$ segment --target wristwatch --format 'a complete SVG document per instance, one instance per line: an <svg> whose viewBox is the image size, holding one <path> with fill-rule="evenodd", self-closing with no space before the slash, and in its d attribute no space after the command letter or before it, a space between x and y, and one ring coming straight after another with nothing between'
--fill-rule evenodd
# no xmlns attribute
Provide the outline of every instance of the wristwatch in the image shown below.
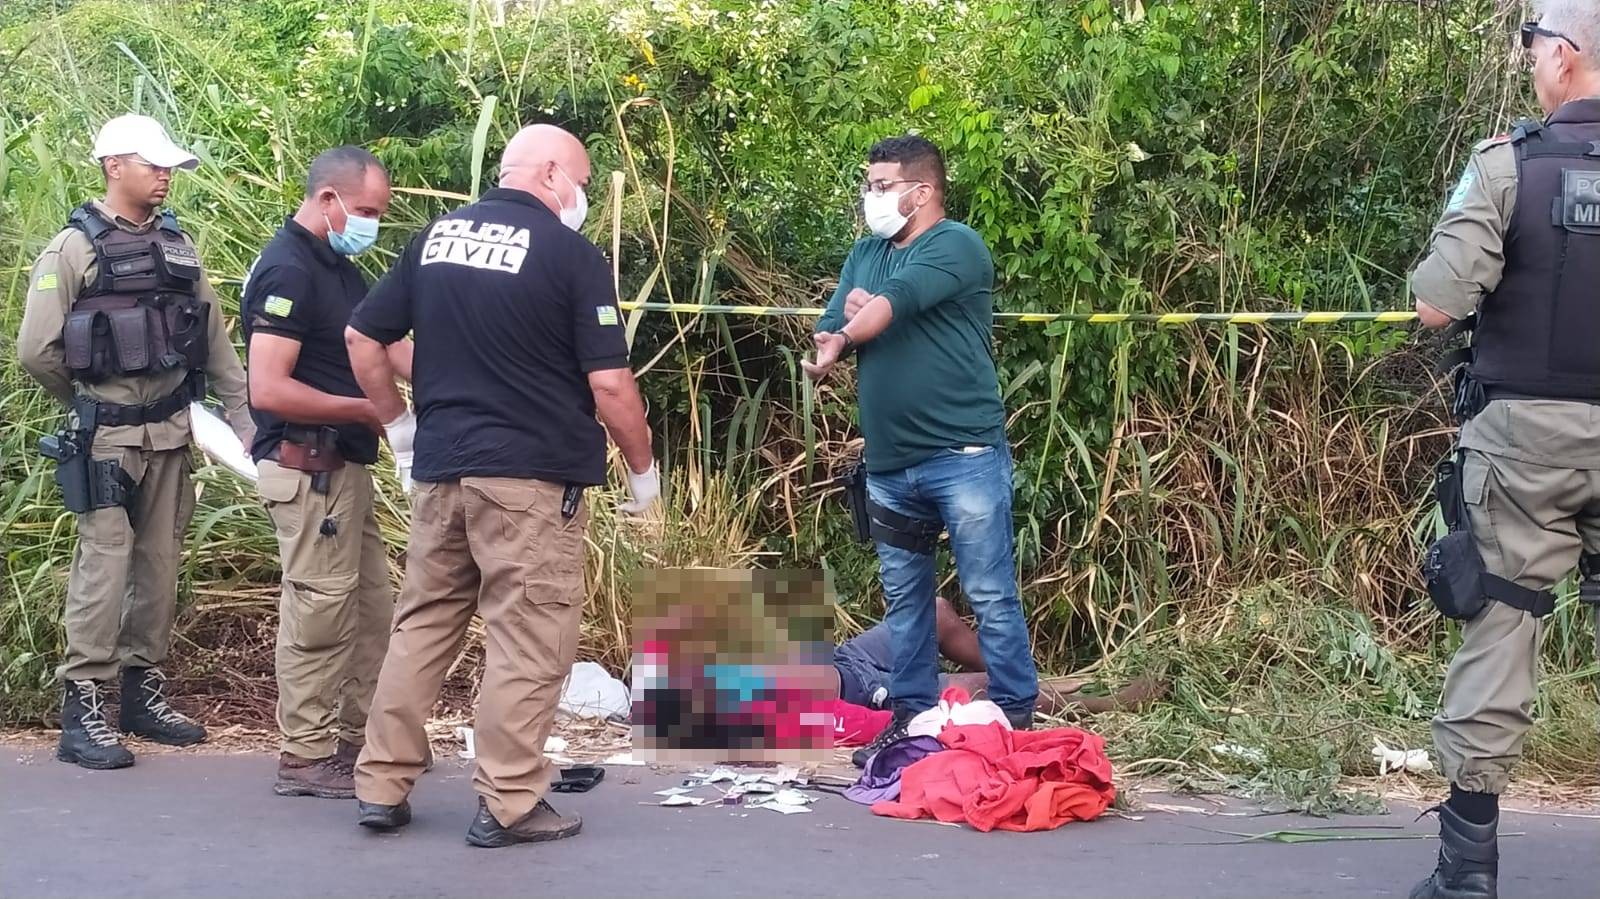
<svg viewBox="0 0 1600 899"><path fill-rule="evenodd" d="M842 357L855 349L857 345L855 340L842 329L838 332L844 339L846 345L839 355Z"/></svg>

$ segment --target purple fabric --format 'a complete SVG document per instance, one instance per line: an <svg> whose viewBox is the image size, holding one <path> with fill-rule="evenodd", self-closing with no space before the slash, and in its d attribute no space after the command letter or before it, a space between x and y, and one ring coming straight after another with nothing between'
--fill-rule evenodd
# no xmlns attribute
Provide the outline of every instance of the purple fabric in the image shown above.
<svg viewBox="0 0 1600 899"><path fill-rule="evenodd" d="M869 805L881 801L898 800L901 789L900 777L904 768L944 748L943 744L934 736L911 736L887 745L869 760L857 782L846 790L845 796L852 801Z"/></svg>

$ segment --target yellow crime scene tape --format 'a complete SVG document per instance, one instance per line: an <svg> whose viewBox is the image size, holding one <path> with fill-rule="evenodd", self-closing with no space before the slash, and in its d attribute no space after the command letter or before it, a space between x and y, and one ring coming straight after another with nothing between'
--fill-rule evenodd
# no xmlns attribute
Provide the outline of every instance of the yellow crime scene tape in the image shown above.
<svg viewBox="0 0 1600 899"><path fill-rule="evenodd" d="M1093 324L1116 324L1129 323L1163 325L1206 324L1236 325L1253 324L1329 324L1349 322L1405 323L1417 319L1414 311L1384 311L1237 312L1233 313L1073 313L995 312L996 320L1026 323L1077 322ZM617 306L626 311L637 310L699 314L741 315L776 317L820 317L826 309L819 307L786 307L746 305L620 301ZM211 277L213 285L243 283L239 278Z"/></svg>
<svg viewBox="0 0 1600 899"><path fill-rule="evenodd" d="M1047 323L1061 321L1101 324L1137 323L1162 325L1203 324L1239 325L1244 324L1328 324L1346 322L1404 323L1416 319L1415 311L1312 311L1305 312L1169 313L1066 313L996 312L995 319L1028 323ZM621 309L706 314L768 316L819 317L825 310L819 307L777 307L737 305L624 301L619 304Z"/></svg>

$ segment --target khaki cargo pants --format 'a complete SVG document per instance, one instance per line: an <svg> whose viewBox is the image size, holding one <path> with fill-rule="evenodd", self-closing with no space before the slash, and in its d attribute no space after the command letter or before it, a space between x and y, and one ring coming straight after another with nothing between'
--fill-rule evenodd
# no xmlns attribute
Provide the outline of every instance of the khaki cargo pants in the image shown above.
<svg viewBox="0 0 1600 899"><path fill-rule="evenodd" d="M70 570L65 609L66 651L58 676L65 680L112 680L123 666L150 667L161 665L168 656L175 616L178 571L184 537L196 504L191 481L192 464L189 449L147 450L134 447L96 447L91 454L95 460L115 460L138 485L138 499L131 513L119 506L78 514L78 540Z"/></svg>
<svg viewBox="0 0 1600 899"><path fill-rule="evenodd" d="M275 661L278 691L277 720L283 737L281 751L310 760L334 755L337 737L358 746L364 742L366 722L395 611L386 550L375 519L373 479L365 466L351 462L331 473L326 494L312 490L312 475L265 460L259 463L257 489L275 526L283 573Z"/></svg>
<svg viewBox="0 0 1600 899"><path fill-rule="evenodd" d="M422 770L427 743L424 727L475 611L482 616L485 633L485 662L474 725L477 762L473 784L497 820L508 827L531 812L548 790L554 775L542 749L554 723L560 691L576 655L584 596L585 503L570 521L560 515L563 487L542 481L500 478L466 478L458 482L418 483L414 498L405 580L356 775L356 793L362 801L393 805L405 800Z"/></svg>
<svg viewBox="0 0 1600 899"><path fill-rule="evenodd" d="M1492 600L1476 618L1463 624L1463 644L1452 659L1445 682L1441 710L1432 723L1443 774L1463 791L1503 793L1532 722L1531 711L1536 692L1538 655L1543 623L1528 613ZM1581 553L1600 553L1600 472L1553 468L1467 449L1462 471L1462 484L1477 545L1488 571L1532 589L1550 589L1576 567Z"/></svg>

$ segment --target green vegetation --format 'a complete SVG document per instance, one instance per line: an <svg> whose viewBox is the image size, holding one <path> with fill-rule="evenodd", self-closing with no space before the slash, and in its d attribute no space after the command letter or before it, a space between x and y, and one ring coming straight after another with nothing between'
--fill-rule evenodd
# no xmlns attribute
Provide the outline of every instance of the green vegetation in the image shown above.
<svg viewBox="0 0 1600 899"><path fill-rule="evenodd" d="M880 137L916 128L948 151L954 214L981 230L995 253L1004 310L1208 311L1408 308L1403 280L1471 143L1529 108L1510 10L1486 0L1446 4L1097 0L791 0L609 0L513 4L496 25L494 4L457 0L162 2L11 0L0 13L0 339L4 348L0 702L10 723L48 716L72 526L34 444L58 413L15 366L14 339L32 258L98 180L87 149L100 121L130 107L159 116L206 160L171 198L230 304L246 265L295 201L308 158L335 142L365 143L389 164L400 191L379 252L362 258L377 274L418 224L493 180L498 150L520 123L554 121L585 137L596 163L589 234L616 257L623 298L818 306L859 227L851 213L866 149ZM1096 720L1124 769L1285 796L1310 808L1348 806L1337 778L1370 771L1370 741L1422 746L1453 636L1418 591L1419 545L1437 524L1427 492L1431 465L1449 444L1443 401L1427 374L1435 348L1395 326L1165 328L1008 324L995 333L1017 462L1016 519L1023 586L1042 665L1058 672L1091 665L1109 683L1162 670L1174 689L1154 710ZM824 565L834 572L850 630L880 614L874 561L822 484L856 446L849 378L814 392L798 375L805 321L635 313L634 352L673 489L663 530L618 527L596 495L586 653L625 666L629 576L639 565ZM253 495L220 471L206 471L184 579L180 645L187 683L231 710L266 687L275 568L271 530ZM1600 747L1590 631L1565 583L1546 647L1546 683L1525 770L1560 780L1591 776ZM391 489L384 526L403 545L405 505Z"/></svg>

